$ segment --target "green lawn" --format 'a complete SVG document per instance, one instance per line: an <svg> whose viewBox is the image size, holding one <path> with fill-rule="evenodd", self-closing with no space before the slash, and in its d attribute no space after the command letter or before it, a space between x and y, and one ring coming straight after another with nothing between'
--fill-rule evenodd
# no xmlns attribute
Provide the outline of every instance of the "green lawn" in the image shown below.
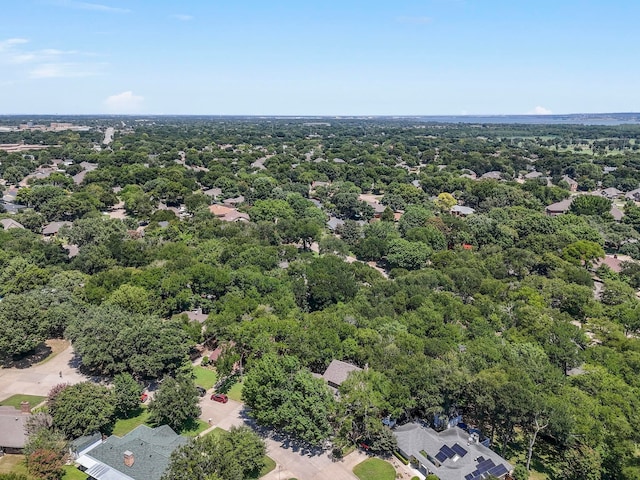
<svg viewBox="0 0 640 480"><path fill-rule="evenodd" d="M23 455L18 455L8 454L0 457L0 473L14 473L19 474L28 475Z"/></svg>
<svg viewBox="0 0 640 480"><path fill-rule="evenodd" d="M276 468L276 462L269 457L265 455L264 460L264 467L256 474L251 474L247 480L256 480L265 476Z"/></svg>
<svg viewBox="0 0 640 480"><path fill-rule="evenodd" d="M396 476L396 472L393 466L389 463L378 458L371 458L362 462L353 468L353 473L361 480L394 480Z"/></svg>
<svg viewBox="0 0 640 480"><path fill-rule="evenodd" d="M200 386L208 390L214 386L217 381L217 375L216 371L210 368L200 366L196 366L192 369L195 376L195 381L196 385Z"/></svg>
<svg viewBox="0 0 640 480"><path fill-rule="evenodd" d="M20 409L20 403L27 400L32 408L46 400L46 397L41 396L27 395L18 394L7 398L0 402L0 406L12 406Z"/></svg>
<svg viewBox="0 0 640 480"><path fill-rule="evenodd" d="M63 466L64 472L65 472L61 480L85 480L89 478L87 475L79 470L75 466L69 465Z"/></svg>
<svg viewBox="0 0 640 480"><path fill-rule="evenodd" d="M235 401L241 402L241 398L243 385L242 381L234 384L233 385L228 391L227 394L229 398Z"/></svg>
<svg viewBox="0 0 640 480"><path fill-rule="evenodd" d="M208 423L199 419L198 419L188 425L182 430L179 433L182 435L189 437L194 437L201 433L209 427Z"/></svg>
<svg viewBox="0 0 640 480"><path fill-rule="evenodd" d="M116 422L113 430L113 434L121 437L125 435L134 429L138 426L143 424L147 424L149 415L149 413L146 407L142 407L140 412L137 416L125 419L118 419Z"/></svg>

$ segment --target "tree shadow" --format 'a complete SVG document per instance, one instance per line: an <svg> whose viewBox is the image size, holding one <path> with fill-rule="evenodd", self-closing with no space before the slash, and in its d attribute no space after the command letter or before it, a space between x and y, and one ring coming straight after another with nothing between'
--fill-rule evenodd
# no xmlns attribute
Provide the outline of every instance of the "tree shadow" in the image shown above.
<svg viewBox="0 0 640 480"><path fill-rule="evenodd" d="M250 427L256 434L263 438L267 438L279 443L281 447L296 453L302 456L313 457L321 456L326 452L326 448L312 445L291 436L268 427L261 426L256 423L254 419L249 416L249 409L243 408L240 413L246 425Z"/></svg>
<svg viewBox="0 0 640 480"><path fill-rule="evenodd" d="M33 350L22 355L7 357L1 360L2 366L5 368L10 368L25 369L30 367L43 361L52 354L52 349L44 343L42 343Z"/></svg>

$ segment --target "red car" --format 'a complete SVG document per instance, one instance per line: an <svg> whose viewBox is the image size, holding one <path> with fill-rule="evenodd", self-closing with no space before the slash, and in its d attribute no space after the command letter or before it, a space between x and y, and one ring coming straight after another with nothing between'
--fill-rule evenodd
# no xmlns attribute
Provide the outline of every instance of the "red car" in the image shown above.
<svg viewBox="0 0 640 480"><path fill-rule="evenodd" d="M210 396L211 400L222 403L227 403L228 401L228 396L225 394L214 393L211 397Z"/></svg>
<svg viewBox="0 0 640 480"><path fill-rule="evenodd" d="M148 398L148 394L146 393L142 393L140 397L140 399L141 403L147 402L146 401Z"/></svg>

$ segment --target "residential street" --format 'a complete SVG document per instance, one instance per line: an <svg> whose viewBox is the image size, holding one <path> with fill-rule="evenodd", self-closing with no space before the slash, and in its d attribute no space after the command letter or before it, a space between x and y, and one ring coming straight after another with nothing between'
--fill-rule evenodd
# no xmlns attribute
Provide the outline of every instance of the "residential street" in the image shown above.
<svg viewBox="0 0 640 480"><path fill-rule="evenodd" d="M0 368L0 400L16 394L24 394L46 396L52 387L60 383L70 383L74 384L89 379L75 368L75 361L73 349L69 346L53 358L45 363L25 368Z"/></svg>
<svg viewBox="0 0 640 480"><path fill-rule="evenodd" d="M353 480L357 478L352 472L353 467L368 457L360 451L354 451L341 461L335 462L331 460L327 451L319 454L301 450L287 440L270 435L265 438L267 446L267 454L277 463L277 467L263 479L268 480L285 480L291 478L295 478L307 480ZM232 427L247 424L251 426L251 421L244 416L244 407L241 403L230 400L225 404L218 403L210 400L209 394L201 399L202 414L200 418L205 421L212 419L212 425L226 430Z"/></svg>

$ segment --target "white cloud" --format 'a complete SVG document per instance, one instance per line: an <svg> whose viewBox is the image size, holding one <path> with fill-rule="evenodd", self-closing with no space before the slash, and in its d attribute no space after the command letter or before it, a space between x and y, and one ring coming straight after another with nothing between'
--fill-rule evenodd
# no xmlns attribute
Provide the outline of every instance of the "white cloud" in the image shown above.
<svg viewBox="0 0 640 480"><path fill-rule="evenodd" d="M192 15L184 14L175 14L170 17L181 21L189 21L193 19L194 18Z"/></svg>
<svg viewBox="0 0 640 480"><path fill-rule="evenodd" d="M29 77L33 79L56 78L74 78L94 76L99 74L100 64L85 65L77 63L46 63L38 65L29 72Z"/></svg>
<svg viewBox="0 0 640 480"><path fill-rule="evenodd" d="M418 25L424 25L432 23L432 18L425 16L401 16L396 18L396 21L400 23Z"/></svg>
<svg viewBox="0 0 640 480"><path fill-rule="evenodd" d="M0 52L8 50L12 48L16 45L28 43L28 39L18 38L9 38L0 42Z"/></svg>
<svg viewBox="0 0 640 480"><path fill-rule="evenodd" d="M528 114L537 115L551 115L553 112L549 109L542 106L536 106L532 111L528 112Z"/></svg>
<svg viewBox="0 0 640 480"><path fill-rule="evenodd" d="M121 93L109 96L103 103L110 113L139 113L145 98L137 95L134 95L132 91L126 91Z"/></svg>
<svg viewBox="0 0 640 480"><path fill-rule="evenodd" d="M86 2L71 0L59 0L54 2L54 4L59 6L83 10L94 11L108 13L130 13L131 10L124 8L113 7L106 5Z"/></svg>

